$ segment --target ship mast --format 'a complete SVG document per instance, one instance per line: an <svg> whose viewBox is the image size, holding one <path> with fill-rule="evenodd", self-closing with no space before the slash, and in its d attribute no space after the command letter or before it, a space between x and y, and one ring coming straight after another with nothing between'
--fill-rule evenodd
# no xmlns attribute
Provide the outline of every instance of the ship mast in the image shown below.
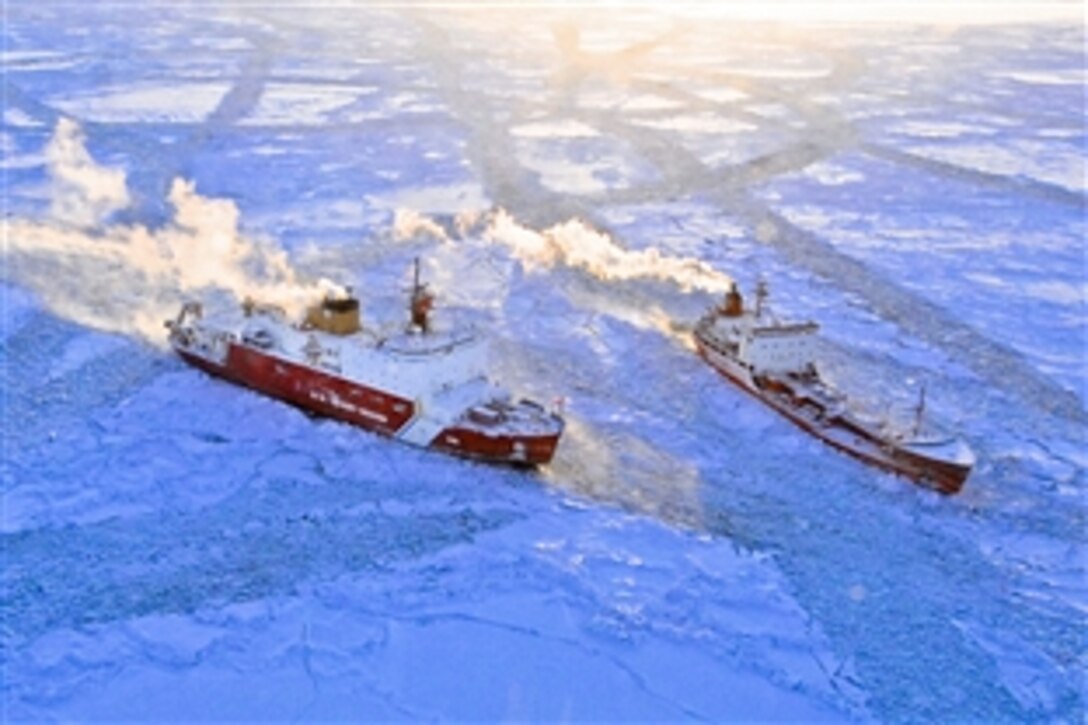
<svg viewBox="0 0 1088 725"><path fill-rule="evenodd" d="M417 256L414 260L414 272L413 285L410 298L410 305L411 327L418 329L421 333L429 333L430 327L429 314L433 306L434 297L427 289L425 284L420 282L420 261Z"/></svg>

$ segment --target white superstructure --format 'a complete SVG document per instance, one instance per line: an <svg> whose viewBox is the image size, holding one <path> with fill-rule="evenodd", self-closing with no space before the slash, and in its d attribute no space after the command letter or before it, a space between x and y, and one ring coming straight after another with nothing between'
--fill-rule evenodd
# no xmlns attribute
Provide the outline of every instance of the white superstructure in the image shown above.
<svg viewBox="0 0 1088 725"><path fill-rule="evenodd" d="M564 426L560 416L527 399L513 401L508 391L488 378L488 345L474 329L432 330L429 314L433 299L418 279L418 270L410 305L411 323L392 334L382 335L361 326L358 300L351 296L327 297L309 309L304 319L293 320L280 308L246 301L243 305L206 314L199 303L186 303L176 320L168 321L171 344L187 361L215 374L321 415L334 417L416 445L441 449L455 454L504 463L541 464L551 459Z"/></svg>

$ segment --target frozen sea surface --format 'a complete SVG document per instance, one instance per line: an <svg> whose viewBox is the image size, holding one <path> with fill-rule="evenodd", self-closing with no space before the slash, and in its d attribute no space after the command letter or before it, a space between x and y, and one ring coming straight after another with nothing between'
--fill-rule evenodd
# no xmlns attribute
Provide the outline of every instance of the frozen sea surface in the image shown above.
<svg viewBox="0 0 1088 725"><path fill-rule="evenodd" d="M1076 721L1085 718L1088 587L1085 568L1086 358L1084 31L1079 25L801 26L663 16L651 11L461 10L152 3L131 6L16 3L6 8L2 127L6 238L0 270L2 630L0 695L4 720L346 719ZM496 375L536 399L565 398L568 429L554 463L535 474L488 468L401 446L207 378L166 353L159 324L185 294L253 273L234 252L245 247L245 261L294 284L326 276L361 291L370 325L396 325L410 259L420 254L446 315L467 317L489 331ZM749 288L762 276L781 314L820 320L824 371L881 412L906 415L924 381L933 420L967 438L980 460L961 495L946 499L838 456L724 383L692 354L688 331L726 278Z"/></svg>

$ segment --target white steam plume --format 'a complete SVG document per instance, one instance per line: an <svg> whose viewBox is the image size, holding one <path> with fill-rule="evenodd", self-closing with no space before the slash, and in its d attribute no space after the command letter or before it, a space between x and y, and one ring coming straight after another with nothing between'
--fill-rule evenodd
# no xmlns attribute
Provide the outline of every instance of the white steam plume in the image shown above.
<svg viewBox="0 0 1088 725"><path fill-rule="evenodd" d="M115 210L120 200L128 198L123 171L98 166L87 152L77 125L62 120L50 145L49 164L63 215L56 221L5 220L5 276L37 293L54 313L99 329L139 335L156 343L164 340L163 320L174 315L185 294L221 289L239 300L248 297L284 307L290 314L298 314L317 297L336 288L331 283L303 284L281 248L245 238L238 229L239 211L232 201L200 197L192 183L175 178L168 197L176 212L171 223L154 231L140 225L113 225L91 231L72 225L68 212L76 212L81 221L100 220L104 209Z"/></svg>
<svg viewBox="0 0 1088 725"><path fill-rule="evenodd" d="M123 170L97 165L86 150L84 136L79 126L75 122L65 118L61 118L46 149L46 156L52 181L51 192L52 198L51 213L54 218L76 226L89 227L97 225L111 213L128 206L129 198Z"/></svg>
<svg viewBox="0 0 1088 725"><path fill-rule="evenodd" d="M399 241L414 239L420 236L430 236L440 241L447 242L451 240L444 229L432 219L416 211L407 209L396 209L394 213L393 230L394 238Z"/></svg>
<svg viewBox="0 0 1088 725"><path fill-rule="evenodd" d="M697 289L717 294L728 291L733 279L700 260L664 254L654 247L643 250L627 250L618 245L609 235L594 229L578 219L572 219L539 232L521 224L508 213L500 209L489 216L483 235L489 241L501 243L510 248L523 264L549 267L561 265L582 269L602 280L613 281L641 279L654 279L673 282L686 292Z"/></svg>
<svg viewBox="0 0 1088 725"><path fill-rule="evenodd" d="M461 211L453 220L456 236L462 238L478 235L486 241L505 245L526 267L552 267L560 265L581 269L602 280L611 281L642 279L656 279L675 283L685 292L698 289L717 294L728 291L733 279L700 260L668 255L653 247L643 250L626 250L608 235L591 227L581 220L573 219L540 231L524 226L502 208L492 212ZM432 218L412 210L398 209L395 213L393 230L395 240L408 240L428 236L444 242L451 241L449 233Z"/></svg>

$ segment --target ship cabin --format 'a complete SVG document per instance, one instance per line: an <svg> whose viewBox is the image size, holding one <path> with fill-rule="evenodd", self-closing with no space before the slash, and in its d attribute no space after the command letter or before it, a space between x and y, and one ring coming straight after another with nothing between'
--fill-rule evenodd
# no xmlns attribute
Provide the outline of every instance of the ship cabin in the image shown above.
<svg viewBox="0 0 1088 725"><path fill-rule="evenodd" d="M740 357L748 362L758 373L803 374L812 370L814 357L813 342L818 326L815 322L794 324L780 324L753 327L750 335L741 342Z"/></svg>

